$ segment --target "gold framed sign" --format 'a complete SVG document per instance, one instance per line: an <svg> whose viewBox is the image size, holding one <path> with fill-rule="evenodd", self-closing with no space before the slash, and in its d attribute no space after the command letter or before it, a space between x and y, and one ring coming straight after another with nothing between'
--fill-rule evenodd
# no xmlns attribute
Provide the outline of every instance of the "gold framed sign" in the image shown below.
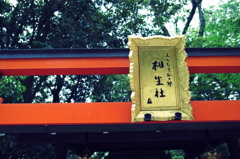
<svg viewBox="0 0 240 159"><path fill-rule="evenodd" d="M192 108L190 104L190 100L191 96L189 90L189 73L187 65L185 61L187 55L185 51L185 36L177 36L172 38L160 36L156 36L144 38L133 36L129 36L129 43L128 43L130 50L129 56L130 62L130 82L132 93L131 97L132 103L132 122L147 121L145 117L151 115L151 120L161 121L172 120L174 119L179 120L193 120L192 112Z"/></svg>

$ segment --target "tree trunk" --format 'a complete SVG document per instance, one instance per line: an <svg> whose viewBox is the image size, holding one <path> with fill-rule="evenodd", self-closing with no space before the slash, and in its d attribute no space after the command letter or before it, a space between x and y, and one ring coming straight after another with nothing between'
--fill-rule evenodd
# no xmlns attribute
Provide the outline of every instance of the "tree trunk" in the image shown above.
<svg viewBox="0 0 240 159"><path fill-rule="evenodd" d="M201 36L202 37L204 33L205 23L204 12L203 14L202 8L200 3L197 8L198 8L199 17L200 25L199 32L199 36Z"/></svg>
<svg viewBox="0 0 240 159"><path fill-rule="evenodd" d="M24 103L32 103L35 97L37 92L39 91L41 86L44 81L46 81L47 77L48 76L42 76L38 77L40 78L38 82L36 80L35 82L34 76L28 76L23 82L23 84L26 88L26 90L23 95L24 99Z"/></svg>
<svg viewBox="0 0 240 159"><path fill-rule="evenodd" d="M24 99L24 103L32 103L32 97L33 99L32 95L33 97L32 92L32 91L34 80L34 76L29 76L23 81L23 85L27 88L26 89L23 95Z"/></svg>
<svg viewBox="0 0 240 159"><path fill-rule="evenodd" d="M182 34L186 34L187 31L192 20L196 10L199 5L201 4L202 0L194 0L190 1L192 2L192 9L187 19L187 21L183 30Z"/></svg>
<svg viewBox="0 0 240 159"><path fill-rule="evenodd" d="M170 35L166 27L163 25L161 28L163 32L163 35L166 36L170 36Z"/></svg>
<svg viewBox="0 0 240 159"><path fill-rule="evenodd" d="M67 77L65 75L61 77L59 74L56 79L56 85L55 89L51 90L51 91L53 95L53 103L59 103L60 101L59 94L63 86L65 77Z"/></svg>

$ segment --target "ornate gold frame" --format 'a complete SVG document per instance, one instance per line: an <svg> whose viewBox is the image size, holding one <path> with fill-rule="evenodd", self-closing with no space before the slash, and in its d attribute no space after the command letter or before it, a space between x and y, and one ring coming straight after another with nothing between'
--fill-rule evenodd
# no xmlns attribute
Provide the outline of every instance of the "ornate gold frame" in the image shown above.
<svg viewBox="0 0 240 159"><path fill-rule="evenodd" d="M192 112L192 108L190 102L191 95L189 91L189 73L187 65L185 61L187 57L185 50L185 36L178 36L171 38L170 37L158 36L147 37L145 38L134 36L129 36L128 39L129 39L128 43L130 50L129 56L130 62L130 82L132 93L131 97L132 103L131 113L132 115L132 122L144 121L144 114L151 114L151 120L162 121L173 120L176 112L182 113L181 120L193 120ZM141 48L154 48L155 50L158 48L165 48L169 47L174 50L173 56L176 56L175 61L173 62L175 66L176 80L177 83L175 89L177 93L174 97L178 104L174 107L166 107L162 108L160 107L156 110L150 107L149 110L142 108L141 104L141 90L142 84L140 87L140 65L139 60L141 52Z"/></svg>

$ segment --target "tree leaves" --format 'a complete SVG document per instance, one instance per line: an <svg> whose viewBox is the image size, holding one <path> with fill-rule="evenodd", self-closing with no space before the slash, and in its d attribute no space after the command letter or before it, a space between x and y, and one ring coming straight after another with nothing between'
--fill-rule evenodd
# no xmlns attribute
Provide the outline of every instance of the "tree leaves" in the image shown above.
<svg viewBox="0 0 240 159"><path fill-rule="evenodd" d="M198 29L196 28L191 28L191 29L187 34L187 41L188 47L239 47L240 45L240 20L239 16L240 12L238 8L237 10L238 5L237 1L229 1L229 2L222 4L219 9L207 11L208 10L204 10L205 14L204 18L206 19L206 27L205 25L203 36L198 36Z"/></svg>
<svg viewBox="0 0 240 159"><path fill-rule="evenodd" d="M240 75L239 73L235 73L233 74L195 74L191 75L192 80L190 85L192 96L192 100L235 100L240 99L239 96L240 81L236 79L240 79Z"/></svg>
<svg viewBox="0 0 240 159"><path fill-rule="evenodd" d="M95 84L93 92L91 98L93 102L126 102L130 101L130 95L131 93L130 88L129 77L126 75L109 75L107 76L100 76L100 77L97 83Z"/></svg>
<svg viewBox="0 0 240 159"><path fill-rule="evenodd" d="M52 48L120 48L127 47L127 39L128 35L132 35L149 36L158 34L170 36L169 28L166 23L171 22L171 18L175 17L175 24L179 34L181 31L178 22L186 20L187 16L180 13L181 9L186 5L187 1L183 0L174 1L170 0L126 0L119 1L115 0L85 0L77 1L71 0L67 1L59 0L39 0L35 1L25 0L18 0L17 5L12 5L7 1L0 1L0 45L1 49ZM54 76L4 77L0 83L0 96L4 98L4 102L8 103L25 102L85 102L90 99L94 102L107 102L130 101L130 89L128 75L112 75L108 76L92 75L56 75ZM186 29L187 39L187 47L240 47L240 29L239 8L237 0L229 1L218 8L203 9L204 16L206 24L199 37L199 28L191 28ZM239 99L240 93L239 73L234 74L199 74L191 75L191 89L193 100L204 100ZM23 158L22 154L31 156L34 147L26 147L26 145L20 145L14 150L19 153L19 158ZM29 151L20 151L19 146L25 150L29 148ZM10 158L8 153L5 158ZM51 146L48 150L53 150ZM189 14L190 10L185 12ZM198 2L194 0L190 2ZM43 145L40 149L44 149Z"/></svg>
<svg viewBox="0 0 240 159"><path fill-rule="evenodd" d="M23 102L24 98L23 97L23 93L25 92L26 88L22 83L22 81L27 77L23 76L8 76L10 77L3 76L1 80L0 81L0 97L4 98L4 103L16 103Z"/></svg>

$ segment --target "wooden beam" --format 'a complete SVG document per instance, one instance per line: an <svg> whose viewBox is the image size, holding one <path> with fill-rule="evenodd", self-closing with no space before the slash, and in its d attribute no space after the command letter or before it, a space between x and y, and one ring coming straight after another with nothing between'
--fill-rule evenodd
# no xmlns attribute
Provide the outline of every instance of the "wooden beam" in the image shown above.
<svg viewBox="0 0 240 159"><path fill-rule="evenodd" d="M239 73L240 71L240 65L239 60L240 62L240 56L200 56L197 56L193 57L189 57L186 61L188 64L190 73Z"/></svg>
<svg viewBox="0 0 240 159"><path fill-rule="evenodd" d="M100 124L131 123L131 102L112 102L106 103L60 103L22 104L0 104L0 125L49 125L58 124ZM193 110L194 121L187 121L190 122L209 122L232 121L240 121L240 100L233 100L231 101L223 100L221 101L192 101L191 103Z"/></svg>
<svg viewBox="0 0 240 159"><path fill-rule="evenodd" d="M0 74L8 76L27 75L59 75L63 74L68 75L79 75L106 74L129 74L129 59L126 57L100 57L96 58L92 57L87 58L47 58L25 59L0 59ZM198 56L191 56L193 57L188 57L187 61L189 68L190 73L239 73L240 67L240 56Z"/></svg>
<svg viewBox="0 0 240 159"><path fill-rule="evenodd" d="M20 75L63 75L61 74L68 75L82 75L105 74L128 74L129 61L127 58L117 57L111 58L57 58L35 59L0 59L0 74L9 76L11 75L15 76Z"/></svg>

